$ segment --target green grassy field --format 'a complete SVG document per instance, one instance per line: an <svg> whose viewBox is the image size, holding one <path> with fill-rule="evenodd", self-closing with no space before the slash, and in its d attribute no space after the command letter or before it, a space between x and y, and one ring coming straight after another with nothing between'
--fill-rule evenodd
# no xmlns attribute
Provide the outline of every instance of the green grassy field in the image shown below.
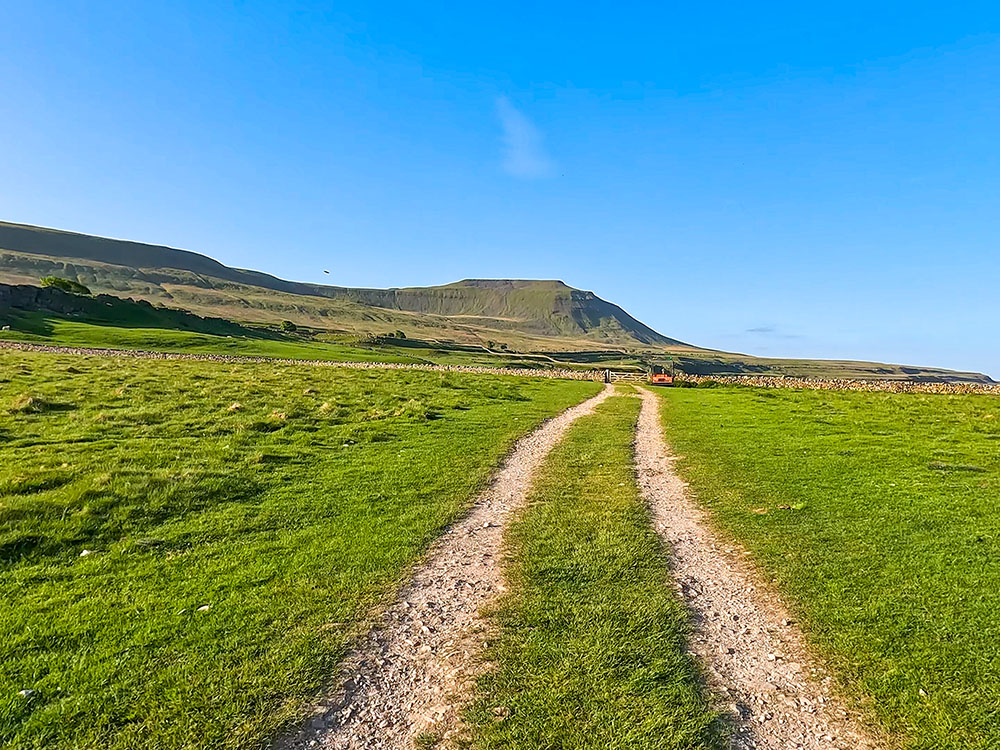
<svg viewBox="0 0 1000 750"><path fill-rule="evenodd" d="M412 341L366 345L350 342L348 337L321 334L317 336L271 333L270 337L254 336L232 336L165 328L131 327L63 318L39 312L9 311L0 315L0 322L13 324L11 330L0 332L0 340L60 346L263 357L344 362L366 361L394 363L429 364L488 367L591 369L591 365L557 362L545 356L498 353L441 343Z"/></svg>
<svg viewBox="0 0 1000 750"><path fill-rule="evenodd" d="M21 748L253 748L314 696L360 622L450 520L463 509L515 438L545 418L599 390L595 383L437 373L344 371L331 368L108 359L0 352L0 629L0 745Z"/></svg>
<svg viewBox="0 0 1000 750"><path fill-rule="evenodd" d="M494 613L498 632L488 655L496 667L479 680L479 699L471 711L476 746L482 748L550 748L651 749L721 747L715 720L698 691L695 668L683 651L686 616L670 585L667 564L635 485L633 443L639 400L617 396L604 403L593 416L582 417L544 463L528 502L508 534L509 578L512 588Z"/></svg>
<svg viewBox="0 0 1000 750"><path fill-rule="evenodd" d="M812 640L874 718L910 748L925 750L985 750L1000 745L1000 458L1000 400L993 396L956 396L747 389L731 388L662 390L665 430L698 499L710 508L718 525L745 545L789 599Z"/></svg>
<svg viewBox="0 0 1000 750"><path fill-rule="evenodd" d="M410 363L418 363L426 360L396 351L377 351L332 343L301 340L291 336L268 338L241 336L226 336L173 329L114 326L60 318L42 313L17 313L14 317L14 328L0 333L0 340L16 341L60 346L177 352L334 361L372 361Z"/></svg>

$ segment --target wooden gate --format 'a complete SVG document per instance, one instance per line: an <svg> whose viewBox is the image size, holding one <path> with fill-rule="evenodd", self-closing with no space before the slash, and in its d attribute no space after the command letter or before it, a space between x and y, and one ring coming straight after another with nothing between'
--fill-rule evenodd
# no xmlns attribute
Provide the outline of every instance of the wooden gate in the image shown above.
<svg viewBox="0 0 1000 750"><path fill-rule="evenodd" d="M636 383L644 383L648 381L648 377L644 372L626 371L622 371L604 370L604 382L609 383L629 382Z"/></svg>

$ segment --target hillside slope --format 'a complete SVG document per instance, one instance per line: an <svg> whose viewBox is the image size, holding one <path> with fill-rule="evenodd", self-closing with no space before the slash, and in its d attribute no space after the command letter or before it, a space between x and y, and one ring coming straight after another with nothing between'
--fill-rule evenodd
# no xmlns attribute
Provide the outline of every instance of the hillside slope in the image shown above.
<svg viewBox="0 0 1000 750"><path fill-rule="evenodd" d="M414 347L434 347L451 352L460 349L493 358L498 350L543 362L595 367L643 369L654 363L668 364L668 358L683 371L698 374L752 374L823 378L897 379L939 382L992 382L985 374L872 362L774 359L699 348L662 335L608 301L555 280L465 280L441 286L386 289L361 289L288 281L260 272L228 267L206 256L173 248L4 222L0 222L0 283L37 284L40 277L53 275L77 280L94 291L189 311L205 318L222 318L244 324L275 325L286 319L306 328L315 340L349 347L389 337L398 342L404 333L407 349L378 355L409 357ZM94 330L87 335L103 340L106 336Z"/></svg>
<svg viewBox="0 0 1000 750"><path fill-rule="evenodd" d="M319 317L331 317L323 299L341 303L333 308L338 314L362 314L359 307L451 318L457 326L520 332L529 336L591 340L605 346L685 346L682 342L666 337L591 292L575 289L560 281L504 280L465 280L442 286L387 289L359 289L288 281L260 272L228 267L208 257L185 250L17 224L0 221L0 273L5 281L21 281L48 274L72 276L101 291L124 292L204 311L225 312L218 308L235 305L256 318L251 312L262 309L250 300L260 297L260 289L282 294L275 311L284 314L316 312ZM283 295L294 295L305 299L289 299Z"/></svg>

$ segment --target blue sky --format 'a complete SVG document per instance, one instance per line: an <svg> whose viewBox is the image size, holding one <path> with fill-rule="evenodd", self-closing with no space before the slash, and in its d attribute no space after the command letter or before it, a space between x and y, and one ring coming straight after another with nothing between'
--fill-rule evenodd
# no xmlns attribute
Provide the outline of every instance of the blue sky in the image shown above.
<svg viewBox="0 0 1000 750"><path fill-rule="evenodd" d="M0 218L177 246L288 278L358 286L424 285L472 277L558 278L600 294L670 336L706 346L765 355L869 359L980 370L1000 379L1000 5L994 3L767 3L531 4L116 2L10 2L0 13Z"/></svg>

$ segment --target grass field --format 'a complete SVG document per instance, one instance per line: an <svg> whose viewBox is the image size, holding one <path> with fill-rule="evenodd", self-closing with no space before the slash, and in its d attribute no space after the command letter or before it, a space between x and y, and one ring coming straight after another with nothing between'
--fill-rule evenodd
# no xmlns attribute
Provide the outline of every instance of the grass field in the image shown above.
<svg viewBox="0 0 1000 750"><path fill-rule="evenodd" d="M106 359L0 352L0 590L0 745L21 748L252 748L315 695L360 619L387 592L442 528L462 510L515 438L563 408L598 391L597 383L432 373L347 371L326 368Z"/></svg>
<svg viewBox="0 0 1000 750"><path fill-rule="evenodd" d="M418 363L426 360L398 352L377 352L362 348L341 345L333 343L298 340L290 336L269 338L218 335L173 329L114 326L60 318L40 313L19 313L14 314L14 329L0 333L0 339L4 340L60 346L185 352L195 354L212 354L334 361L374 361L408 363Z"/></svg>
<svg viewBox="0 0 1000 750"><path fill-rule="evenodd" d="M39 312L8 311L0 316L0 321L12 324L12 330L0 331L0 340L59 346L155 351L346 362L365 361L395 363L452 365L460 366L534 368L546 367L590 369L590 364L563 363L542 355L510 354L432 342L403 341L396 345L385 343L369 345L339 341L347 337L322 334L317 336L270 333L270 337L254 336L229 336L210 333L138 326L109 325L90 321L67 319Z"/></svg>
<svg viewBox="0 0 1000 750"><path fill-rule="evenodd" d="M616 396L576 424L544 464L526 507L508 533L510 591L496 610L497 634L489 655L496 668L479 680L479 700L471 711L477 748L687 749L719 747L714 718L698 691L695 669L683 652L685 614L670 586L667 564L634 481L633 444L639 399Z"/></svg>
<svg viewBox="0 0 1000 750"><path fill-rule="evenodd" d="M811 639L876 718L909 748L944 750L985 750L1000 745L1000 484L1000 400L992 396L955 396L747 389L733 388L663 390L665 431L699 500L710 508L718 525L743 542L790 600Z"/></svg>
<svg viewBox="0 0 1000 750"><path fill-rule="evenodd" d="M382 315L393 311L362 307L365 313L351 323L337 317L300 320L307 327L289 335L279 332L275 325L283 319L278 313L255 323L244 320L245 307L188 305L195 312L207 315L228 315L231 319L198 319L185 312L123 300L111 307L97 304L100 315L68 314L0 307L0 327L10 326L10 330L0 331L0 340L53 345L253 356L334 361L370 361L492 367L645 370L652 364L671 366L690 374L753 374L821 378L904 379L926 377L987 382L977 374L865 362L814 360L766 359L679 346L665 348L615 347L606 342L581 349L581 340L508 337L505 329L484 329L472 337L447 325L444 318L432 316L417 327ZM396 329L406 329L406 340L392 337ZM283 311L284 317L293 317L294 306ZM96 306L82 303L93 314ZM379 334L375 343L368 334Z"/></svg>

